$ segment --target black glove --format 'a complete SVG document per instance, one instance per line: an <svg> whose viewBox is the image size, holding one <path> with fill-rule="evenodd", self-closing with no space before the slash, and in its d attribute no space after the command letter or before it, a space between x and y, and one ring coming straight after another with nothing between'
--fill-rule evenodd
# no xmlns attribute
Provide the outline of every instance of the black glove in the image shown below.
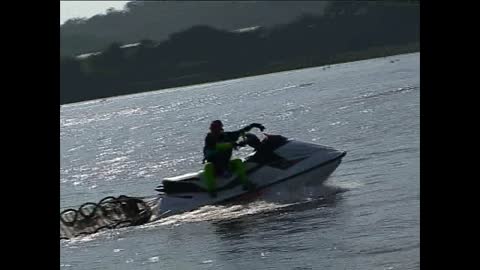
<svg viewBox="0 0 480 270"><path fill-rule="evenodd" d="M260 131L264 132L262 131L266 128L261 124L257 123L252 123L250 126L250 128L254 128L253 127L260 129Z"/></svg>

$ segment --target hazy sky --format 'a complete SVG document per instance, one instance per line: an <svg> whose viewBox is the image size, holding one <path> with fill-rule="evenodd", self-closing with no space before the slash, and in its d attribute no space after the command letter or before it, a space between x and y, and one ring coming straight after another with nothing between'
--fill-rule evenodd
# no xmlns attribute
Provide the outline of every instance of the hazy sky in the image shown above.
<svg viewBox="0 0 480 270"><path fill-rule="evenodd" d="M116 9L123 9L124 5L130 1L60 1L60 24L63 24L66 20L77 17L85 17L89 18L97 14L104 13L107 9L112 7Z"/></svg>

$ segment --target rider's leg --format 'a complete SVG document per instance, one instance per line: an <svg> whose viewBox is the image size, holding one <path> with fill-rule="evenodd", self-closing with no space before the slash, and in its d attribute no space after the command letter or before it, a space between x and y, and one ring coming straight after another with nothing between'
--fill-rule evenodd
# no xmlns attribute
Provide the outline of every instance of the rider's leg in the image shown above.
<svg viewBox="0 0 480 270"><path fill-rule="evenodd" d="M215 168L214 164L209 162L209 163L206 164L204 170L204 179L207 189L207 190L210 194L214 194L216 189L216 177Z"/></svg>
<svg viewBox="0 0 480 270"><path fill-rule="evenodd" d="M248 180L244 163L239 159L235 159L230 161L230 167L231 167L233 172L237 175L240 181L243 186L247 186L250 184Z"/></svg>

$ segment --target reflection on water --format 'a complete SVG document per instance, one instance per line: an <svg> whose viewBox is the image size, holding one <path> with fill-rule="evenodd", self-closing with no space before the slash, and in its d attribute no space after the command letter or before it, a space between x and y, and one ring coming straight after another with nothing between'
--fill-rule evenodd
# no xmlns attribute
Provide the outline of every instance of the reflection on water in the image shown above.
<svg viewBox="0 0 480 270"><path fill-rule="evenodd" d="M263 237L264 235L258 232L258 230L276 233L279 237L286 233L295 233L312 229L310 228L293 225L295 223L307 223L311 220L316 219L324 219L326 223L330 220L334 220L335 216L338 212L329 210L329 208L334 208L342 199L341 192L346 191L338 189L330 188L336 192L324 197L310 198L306 200L293 202L284 207L276 208L251 215L224 220L217 221L210 223L215 227L215 232L222 240L237 240L250 237ZM255 233L252 232L252 228L255 228ZM322 186L324 190L328 186Z"/></svg>

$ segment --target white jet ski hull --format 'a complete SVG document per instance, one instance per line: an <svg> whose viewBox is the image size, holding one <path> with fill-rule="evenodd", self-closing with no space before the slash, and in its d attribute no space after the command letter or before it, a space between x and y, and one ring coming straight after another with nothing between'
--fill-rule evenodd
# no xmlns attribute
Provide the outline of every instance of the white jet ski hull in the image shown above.
<svg viewBox="0 0 480 270"><path fill-rule="evenodd" d="M194 210L206 205L212 205L230 201L251 195L261 196L266 193L273 194L286 188L291 190L310 185L317 185L323 183L335 170L340 165L342 158L347 154L344 152L340 152L332 148L305 143L296 145L301 151L292 155L291 149L279 149L275 151L281 155L282 152L289 151L290 157L300 161L286 170L267 166L264 166L259 169L248 174L248 178L252 183L256 184L256 189L251 192L245 191L241 185L225 190L218 192L216 197L211 197L207 192L198 192L171 194L162 197L159 202L156 215L160 217L164 217ZM170 180L182 181L186 178L202 174L199 171L198 173L185 175L185 177L170 178ZM297 146L314 146L312 152ZM250 162L246 162L247 167L251 168L260 165ZM232 179L218 179L220 187L224 181L225 183Z"/></svg>

